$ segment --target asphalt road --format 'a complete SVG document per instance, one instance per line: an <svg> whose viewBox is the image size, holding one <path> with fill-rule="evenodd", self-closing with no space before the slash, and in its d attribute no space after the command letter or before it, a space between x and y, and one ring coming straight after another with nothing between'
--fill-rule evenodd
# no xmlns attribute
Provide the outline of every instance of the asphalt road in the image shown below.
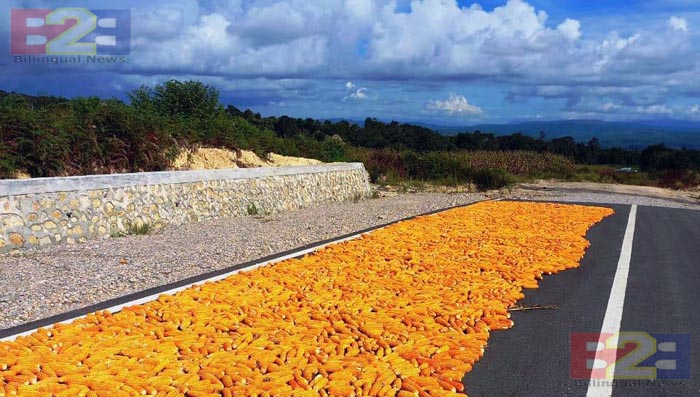
<svg viewBox="0 0 700 397"><path fill-rule="evenodd" d="M528 290L523 305L557 305L558 309L511 313L515 324L511 330L492 333L485 355L465 378L466 393L471 397L490 396L700 396L700 211L644 207L637 207L628 276L624 278L626 289L618 304L623 307L619 330L629 342L623 350L605 349L615 363L615 380L605 379L605 373L585 367L588 359L604 357L604 353L586 350L586 341L596 341L609 308L609 299L623 249L623 241L628 225L631 206L610 205L617 213L590 229L588 236L591 245L580 267L544 279L537 290ZM642 379L630 379L631 375Z"/></svg>

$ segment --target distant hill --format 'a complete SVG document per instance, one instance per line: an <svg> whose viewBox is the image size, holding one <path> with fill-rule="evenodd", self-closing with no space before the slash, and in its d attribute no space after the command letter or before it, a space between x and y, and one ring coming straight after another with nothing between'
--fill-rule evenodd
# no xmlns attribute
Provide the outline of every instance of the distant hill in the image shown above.
<svg viewBox="0 0 700 397"><path fill-rule="evenodd" d="M650 145L662 143L669 147L682 148L700 149L700 123L689 121L661 120L645 122L612 122L596 120L561 120L559 121L543 121L521 122L506 124L485 124L461 127L426 126L448 135L466 131L471 132L476 130L493 133L497 135L506 135L518 132L528 136L539 137L542 131L548 139L569 136L580 142L587 142L595 136L599 139L603 147L621 147L627 149L642 149Z"/></svg>

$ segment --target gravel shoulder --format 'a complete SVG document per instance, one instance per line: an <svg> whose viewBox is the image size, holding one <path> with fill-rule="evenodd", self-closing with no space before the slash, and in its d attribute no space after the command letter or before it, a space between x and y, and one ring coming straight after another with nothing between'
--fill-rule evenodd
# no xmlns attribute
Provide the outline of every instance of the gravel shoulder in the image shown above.
<svg viewBox="0 0 700 397"><path fill-rule="evenodd" d="M675 196L669 197L663 197L649 194L642 190L632 190L620 192L614 191L608 191L603 187L594 184L585 189L574 189L567 185L561 186L534 187L530 185L522 185L508 192L503 196L517 199L551 201L568 202L614 204L630 205L635 204L641 206L659 207L685 209L700 210L700 199L694 199Z"/></svg>
<svg viewBox="0 0 700 397"><path fill-rule="evenodd" d="M586 182L569 182L550 180L539 180L532 183L519 185L524 189L531 190L548 190L578 192L586 192L605 193L620 194L665 199L688 203L700 204L700 187L692 190L675 190L656 187L602 183Z"/></svg>
<svg viewBox="0 0 700 397"><path fill-rule="evenodd" d="M176 281L324 240L424 213L491 198L505 198L548 201L631 204L700 210L700 205L635 195L593 192L575 192L554 189L540 190L516 188L511 190L485 193L423 193L401 194L355 203L332 204L267 216L228 218L180 226L167 227L151 235L114 238L77 245L64 245L47 249L25 252L19 255L0 255L0 330Z"/></svg>

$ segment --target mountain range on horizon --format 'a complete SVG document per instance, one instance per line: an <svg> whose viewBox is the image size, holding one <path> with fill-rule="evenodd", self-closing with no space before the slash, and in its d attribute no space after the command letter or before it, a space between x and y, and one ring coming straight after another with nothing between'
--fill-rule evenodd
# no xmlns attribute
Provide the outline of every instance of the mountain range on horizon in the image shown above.
<svg viewBox="0 0 700 397"><path fill-rule="evenodd" d="M567 137L572 137L578 142L587 142L594 138L598 139L603 147L618 147L626 149L643 149L650 145L663 144L669 147L695 149L700 149L700 123L688 120L669 120L621 121L583 120L554 120L520 121L505 123L489 123L460 126L444 126L427 123L414 122L409 124L419 125L449 135L465 132L480 131L484 133L492 133L496 135L505 135L517 133L532 137L538 137L542 134L548 139Z"/></svg>
<svg viewBox="0 0 700 397"><path fill-rule="evenodd" d="M549 139L569 136L580 142L587 142L594 138L598 139L602 147L619 147L627 149L642 149L650 145L663 144L669 147L695 149L700 149L700 124L689 121L663 120L658 120L638 122L629 122L594 120L554 120L552 121L537 121L517 122L505 124L480 124L467 127L474 131L490 132L499 135L521 133L528 136L537 137L542 134ZM452 133L459 132L461 128L452 129L448 128L437 129L443 133Z"/></svg>
<svg viewBox="0 0 700 397"><path fill-rule="evenodd" d="M449 126L423 122L411 121L401 123L417 125L448 135L452 135L464 132L480 131L484 133L492 133L498 136L519 133L528 136L538 138L543 133L546 139L572 137L575 141L586 143L595 137L599 140L602 147L610 148L615 147L626 149L643 149L650 145L662 144L675 148L700 149L700 122L688 120L678 120L666 119L635 121L613 121L580 119L578 120L553 120L517 121L506 123L488 123L458 126ZM329 120L336 122L343 120L360 125L365 121L337 118ZM381 120L386 122L392 120Z"/></svg>

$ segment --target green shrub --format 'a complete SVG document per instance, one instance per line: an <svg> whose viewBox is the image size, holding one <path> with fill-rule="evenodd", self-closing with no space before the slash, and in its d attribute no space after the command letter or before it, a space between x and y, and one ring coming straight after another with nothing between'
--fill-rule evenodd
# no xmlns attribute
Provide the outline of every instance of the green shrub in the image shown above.
<svg viewBox="0 0 700 397"><path fill-rule="evenodd" d="M487 169L485 170L478 170L474 172L473 181L478 190L485 191L503 188L513 183L513 180L506 171L499 169Z"/></svg>
<svg viewBox="0 0 700 397"><path fill-rule="evenodd" d="M136 223L132 223L128 224L125 231L112 232L111 235L112 238L119 238L134 235L149 235L153 233L157 228L155 224L144 222L140 222Z"/></svg>
<svg viewBox="0 0 700 397"><path fill-rule="evenodd" d="M399 151L380 149L354 149L348 151L349 161L359 161L364 163L372 182L394 184L405 180L422 181L453 186L473 183L481 190L501 188L515 182L515 174L525 177L532 176L537 172L560 173L570 168L571 164L568 160L553 155L524 152L438 152L418 153L409 150ZM510 165L509 169L502 168Z"/></svg>
<svg viewBox="0 0 700 397"><path fill-rule="evenodd" d="M669 170L662 174L659 180L659 186L672 189L686 189L700 186L700 173L691 171L681 170Z"/></svg>
<svg viewBox="0 0 700 397"><path fill-rule="evenodd" d="M250 203L247 207L247 214L250 216L254 216L259 214L259 210L255 204L254 203Z"/></svg>
<svg viewBox="0 0 700 397"><path fill-rule="evenodd" d="M128 233L130 235L148 235L152 233L155 229L154 225L150 223L136 223L138 224L133 224L129 226Z"/></svg>

